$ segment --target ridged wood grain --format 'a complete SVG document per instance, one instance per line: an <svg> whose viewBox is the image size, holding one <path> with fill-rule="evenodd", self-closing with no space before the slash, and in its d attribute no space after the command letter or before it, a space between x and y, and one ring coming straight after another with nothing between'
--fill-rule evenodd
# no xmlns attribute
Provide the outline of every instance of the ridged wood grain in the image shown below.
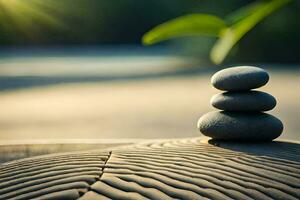
<svg viewBox="0 0 300 200"><path fill-rule="evenodd" d="M79 199L83 200L92 199L203 199L243 199L247 200L254 199L291 199L295 200L300 199L300 144L281 142L250 144L227 143L215 141L206 142L198 138L188 139L167 140L139 143L134 145L99 151L81 152L65 154L57 154L21 160L0 165L0 199L28 199L32 198L45 199Z"/></svg>
<svg viewBox="0 0 300 200"><path fill-rule="evenodd" d="M45 199L78 199L83 193L87 192L90 185L96 182L102 174L105 162L106 162L109 156L109 152L78 152L74 153L57 154L24 159L6 163L0 165L0 199L30 199L34 198Z"/></svg>

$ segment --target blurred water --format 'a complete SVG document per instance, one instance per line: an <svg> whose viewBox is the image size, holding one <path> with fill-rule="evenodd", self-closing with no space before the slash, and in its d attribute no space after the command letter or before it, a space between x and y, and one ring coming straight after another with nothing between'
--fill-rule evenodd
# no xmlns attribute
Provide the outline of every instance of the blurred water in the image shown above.
<svg viewBox="0 0 300 200"><path fill-rule="evenodd" d="M95 47L97 46L79 47L74 47L28 48L5 48L0 49L0 90L7 90L37 86L41 86L66 83L87 82L93 82L119 80L141 79L145 78L167 76L172 75L193 73L197 69L191 68L197 64L195 60L177 55L169 49L159 47L153 48L144 48L136 46L117 46Z"/></svg>

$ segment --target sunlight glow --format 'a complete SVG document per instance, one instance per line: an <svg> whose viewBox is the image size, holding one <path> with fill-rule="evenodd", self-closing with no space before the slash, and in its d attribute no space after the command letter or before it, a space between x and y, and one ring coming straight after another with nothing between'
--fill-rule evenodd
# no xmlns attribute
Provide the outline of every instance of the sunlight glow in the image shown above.
<svg viewBox="0 0 300 200"><path fill-rule="evenodd" d="M60 9L58 9L53 1L27 0L0 0L0 29L3 29L7 31L20 31L24 33L29 37L33 39L37 36L38 31L41 26L60 28L64 28L64 25L57 14Z"/></svg>

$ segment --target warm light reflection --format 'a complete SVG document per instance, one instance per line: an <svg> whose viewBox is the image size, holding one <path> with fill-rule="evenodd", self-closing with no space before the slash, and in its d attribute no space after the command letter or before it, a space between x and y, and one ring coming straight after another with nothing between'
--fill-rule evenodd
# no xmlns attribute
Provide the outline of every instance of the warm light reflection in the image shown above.
<svg viewBox="0 0 300 200"><path fill-rule="evenodd" d="M60 28L64 27L62 22L60 21L58 16L55 16L61 8L57 8L57 6L54 1L27 0L0 0L0 28L9 31L21 31L25 33L28 37L34 38L39 29L40 26L47 26L51 27Z"/></svg>

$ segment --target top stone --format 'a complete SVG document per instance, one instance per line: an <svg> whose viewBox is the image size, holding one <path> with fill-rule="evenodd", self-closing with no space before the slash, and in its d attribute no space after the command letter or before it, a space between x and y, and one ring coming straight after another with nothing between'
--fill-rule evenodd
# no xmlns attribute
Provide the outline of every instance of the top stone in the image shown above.
<svg viewBox="0 0 300 200"><path fill-rule="evenodd" d="M239 67L233 67L224 69L214 74L211 79L211 82L214 87L220 90L229 91L241 91L253 89L258 88L264 85L268 82L269 78L269 76L267 72L261 68L249 66L241 66Z"/></svg>

